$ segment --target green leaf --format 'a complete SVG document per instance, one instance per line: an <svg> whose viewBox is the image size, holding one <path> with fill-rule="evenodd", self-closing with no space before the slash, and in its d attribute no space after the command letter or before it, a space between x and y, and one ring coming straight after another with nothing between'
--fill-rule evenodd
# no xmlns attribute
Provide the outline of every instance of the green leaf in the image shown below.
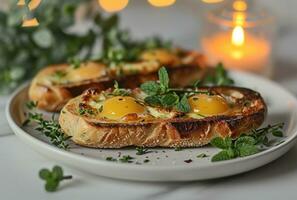
<svg viewBox="0 0 297 200"><path fill-rule="evenodd" d="M45 185L45 190L48 192L52 192L56 191L59 185L59 181L58 181L54 179L48 179Z"/></svg>
<svg viewBox="0 0 297 200"><path fill-rule="evenodd" d="M52 171L53 175L53 177L58 178L56 179L61 180L63 177L63 171L61 167L59 166L54 166Z"/></svg>
<svg viewBox="0 0 297 200"><path fill-rule="evenodd" d="M141 85L140 87L142 91L143 91L147 94L150 95L155 95L159 93L160 91L160 85L157 83L153 81L149 81L147 82L146 82L142 84Z"/></svg>
<svg viewBox="0 0 297 200"><path fill-rule="evenodd" d="M40 29L35 32L34 33L32 37L34 42L40 47L43 48L48 48L52 46L53 44L54 39L52 34L51 31L45 28L41 29Z"/></svg>
<svg viewBox="0 0 297 200"><path fill-rule="evenodd" d="M224 151L221 151L212 157L211 161L214 162L222 161L227 160L229 160L233 158L231 157L230 156L227 150L222 150Z"/></svg>
<svg viewBox="0 0 297 200"><path fill-rule="evenodd" d="M47 169L41 169L39 172L39 177L44 180L45 180L51 177L51 172Z"/></svg>
<svg viewBox="0 0 297 200"><path fill-rule="evenodd" d="M244 145L238 148L239 156L242 157L243 157L255 154L259 152L259 150L257 146L253 145Z"/></svg>
<svg viewBox="0 0 297 200"><path fill-rule="evenodd" d="M180 102L178 102L177 106L176 106L179 111L182 112L187 113L191 111L191 109L190 105L188 101L188 99L186 95L185 95L181 98Z"/></svg>
<svg viewBox="0 0 297 200"><path fill-rule="evenodd" d="M174 93L171 93L167 94L163 96L162 95L161 102L162 106L167 107L171 107L177 104L179 100L179 97Z"/></svg>
<svg viewBox="0 0 297 200"><path fill-rule="evenodd" d="M256 141L253 137L249 136L242 136L240 137L236 140L234 144L235 148L239 148L246 145L255 145L256 143Z"/></svg>
<svg viewBox="0 0 297 200"><path fill-rule="evenodd" d="M144 101L148 104L152 106L157 106L161 105L161 101L159 96L149 96L145 98Z"/></svg>
<svg viewBox="0 0 297 200"><path fill-rule="evenodd" d="M276 137L283 137L283 132L280 130L274 130L273 132L272 130L272 135Z"/></svg>
<svg viewBox="0 0 297 200"><path fill-rule="evenodd" d="M212 139L210 143L212 146L222 149L228 149L232 147L232 139L229 137L227 137L224 139L220 137L215 137L217 138Z"/></svg>
<svg viewBox="0 0 297 200"><path fill-rule="evenodd" d="M158 72L160 84L166 88L170 87L169 86L169 77L167 71L165 67L161 67L163 68L160 68Z"/></svg>

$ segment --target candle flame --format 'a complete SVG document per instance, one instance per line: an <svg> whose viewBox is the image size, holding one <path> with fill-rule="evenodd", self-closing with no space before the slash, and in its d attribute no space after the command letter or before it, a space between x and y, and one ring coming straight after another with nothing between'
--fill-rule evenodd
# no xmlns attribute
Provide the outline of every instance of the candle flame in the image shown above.
<svg viewBox="0 0 297 200"><path fill-rule="evenodd" d="M35 9L40 5L41 1L42 0L31 0L28 5L29 9L30 11L31 9L31 11Z"/></svg>
<svg viewBox="0 0 297 200"><path fill-rule="evenodd" d="M35 18L31 19L24 19L22 25L22 27L34 27L39 26L39 23L37 19Z"/></svg>
<svg viewBox="0 0 297 200"><path fill-rule="evenodd" d="M242 12L247 10L247 6L248 7L246 2L242 0L236 0L238 1L234 1L233 6L234 10L237 11L241 11Z"/></svg>
<svg viewBox="0 0 297 200"><path fill-rule="evenodd" d="M124 9L128 4L129 2L129 0L98 0L99 5L106 11L109 12L117 12Z"/></svg>
<svg viewBox="0 0 297 200"><path fill-rule="evenodd" d="M223 1L225 0L201 0L205 3L210 3L208 4L218 3Z"/></svg>
<svg viewBox="0 0 297 200"><path fill-rule="evenodd" d="M26 5L25 0L19 0L17 3L18 6L25 6Z"/></svg>
<svg viewBox="0 0 297 200"><path fill-rule="evenodd" d="M164 7L169 6L174 4L176 0L148 0L148 2L152 5L156 7Z"/></svg>
<svg viewBox="0 0 297 200"><path fill-rule="evenodd" d="M242 26L237 26L233 29L232 34L232 44L236 46L242 46L244 44L245 38L244 30Z"/></svg>

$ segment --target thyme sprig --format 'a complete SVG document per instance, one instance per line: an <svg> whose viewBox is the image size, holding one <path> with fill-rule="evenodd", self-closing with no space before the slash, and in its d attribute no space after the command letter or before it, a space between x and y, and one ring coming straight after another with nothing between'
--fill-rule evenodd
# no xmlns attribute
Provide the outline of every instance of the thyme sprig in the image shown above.
<svg viewBox="0 0 297 200"><path fill-rule="evenodd" d="M43 114L41 113L36 112L35 110L37 103L31 102L26 103L28 109L30 110L27 114L27 119L24 121L23 126L25 126L33 122L34 122L38 125L35 129L44 135L49 138L51 143L56 146L63 149L68 149L69 145L67 141L72 137L70 136L66 136L62 130L59 124L56 120L54 115L51 116L53 117L49 120L44 119Z"/></svg>

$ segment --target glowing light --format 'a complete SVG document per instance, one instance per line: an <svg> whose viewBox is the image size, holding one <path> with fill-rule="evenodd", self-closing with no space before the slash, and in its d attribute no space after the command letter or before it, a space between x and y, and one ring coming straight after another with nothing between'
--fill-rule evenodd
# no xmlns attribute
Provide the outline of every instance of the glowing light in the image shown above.
<svg viewBox="0 0 297 200"><path fill-rule="evenodd" d="M40 5L41 1L42 0L31 0L28 5L29 9L30 10L34 10L35 9Z"/></svg>
<svg viewBox="0 0 297 200"><path fill-rule="evenodd" d="M99 5L106 11L109 12L115 12L119 11L123 9L128 5L129 1L130 0L98 0Z"/></svg>
<svg viewBox="0 0 297 200"><path fill-rule="evenodd" d="M205 3L209 3L209 4L222 2L224 0L201 0Z"/></svg>
<svg viewBox="0 0 297 200"><path fill-rule="evenodd" d="M233 29L232 34L232 44L236 46L242 46L244 43L245 39L244 30L242 26L237 26Z"/></svg>
<svg viewBox="0 0 297 200"><path fill-rule="evenodd" d="M39 25L39 23L37 19L35 18L31 19L27 19L23 20L22 27L35 27Z"/></svg>
<svg viewBox="0 0 297 200"><path fill-rule="evenodd" d="M247 5L245 1L241 0L236 0L238 1L234 1L233 6L234 10L239 11L246 11L247 7Z"/></svg>
<svg viewBox="0 0 297 200"><path fill-rule="evenodd" d="M25 0L19 0L17 3L18 6L25 6L26 5Z"/></svg>
<svg viewBox="0 0 297 200"><path fill-rule="evenodd" d="M176 1L177 0L148 0L148 2L152 5L156 7L165 7L173 5Z"/></svg>
<svg viewBox="0 0 297 200"><path fill-rule="evenodd" d="M246 14L242 12L235 12L233 15L233 22L236 27L236 25L243 26L244 26L246 17Z"/></svg>

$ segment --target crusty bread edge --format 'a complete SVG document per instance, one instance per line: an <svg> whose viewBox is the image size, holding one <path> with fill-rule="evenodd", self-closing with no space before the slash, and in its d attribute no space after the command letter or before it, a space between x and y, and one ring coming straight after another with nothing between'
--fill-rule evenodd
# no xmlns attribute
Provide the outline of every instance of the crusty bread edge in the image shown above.
<svg viewBox="0 0 297 200"><path fill-rule="evenodd" d="M82 117L70 111L74 108L70 108L76 105L80 98L74 98L62 109L59 120L61 126L66 135L71 136L73 141L77 144L84 146L98 148L120 148L130 146L153 147L198 147L208 144L214 137L231 137L236 138L242 133L244 133L254 128L258 128L263 122L267 111L265 103L263 108L254 113L248 114L248 115L228 117L223 116L211 117L206 120L192 119L185 121L160 121L155 123L133 124L121 123L115 124L97 123L99 124L90 123Z"/></svg>

